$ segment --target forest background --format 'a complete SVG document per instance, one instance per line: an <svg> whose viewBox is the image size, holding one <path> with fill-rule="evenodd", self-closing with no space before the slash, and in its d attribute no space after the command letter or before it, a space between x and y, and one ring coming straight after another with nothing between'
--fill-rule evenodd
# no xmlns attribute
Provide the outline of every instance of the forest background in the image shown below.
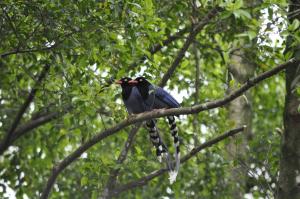
<svg viewBox="0 0 300 199"><path fill-rule="evenodd" d="M300 199L300 87L300 68L298 60L300 53L300 0L261 0L211 1L206 0L174 1L137 0L133 1L109 0L52 1L39 0L35 1L5 0L0 2L0 186L0 198L200 198L257 198ZM113 80L126 76L134 77L144 75L153 83L163 87L172 93L181 103L182 108L156 111L129 117L121 101L120 88L113 84ZM182 165L176 182L170 185L164 164L158 163L146 129L136 123L152 118L158 118L159 130L167 144L171 146L167 124L162 117L175 114L181 115L178 124L181 145Z"/></svg>

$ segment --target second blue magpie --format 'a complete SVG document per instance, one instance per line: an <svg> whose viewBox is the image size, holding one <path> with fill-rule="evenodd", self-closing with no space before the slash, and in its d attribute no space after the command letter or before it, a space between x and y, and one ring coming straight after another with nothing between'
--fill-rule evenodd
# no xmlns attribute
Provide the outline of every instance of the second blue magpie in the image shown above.
<svg viewBox="0 0 300 199"><path fill-rule="evenodd" d="M177 100L173 97L166 91L162 88L154 85L149 82L148 80L143 77L139 77L134 80L129 81L132 83L137 85L136 86L143 99L144 103L147 107L147 110L160 109L167 108L176 108L180 107L180 104L176 101ZM178 132L174 116L169 116L167 117L170 128L171 134L173 138L175 149L175 163L176 163L174 171L173 176L169 176L173 179L170 179L171 182L176 180L176 177L179 170L180 162L180 150Z"/></svg>

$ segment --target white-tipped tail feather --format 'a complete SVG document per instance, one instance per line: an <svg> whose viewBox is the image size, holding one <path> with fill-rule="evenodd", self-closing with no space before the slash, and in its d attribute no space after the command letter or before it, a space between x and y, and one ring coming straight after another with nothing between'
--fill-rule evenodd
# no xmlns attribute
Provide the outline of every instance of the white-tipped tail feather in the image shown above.
<svg viewBox="0 0 300 199"><path fill-rule="evenodd" d="M176 178L179 171L180 163L180 146L178 134L178 129L176 125L175 118L174 116L170 116L169 115L168 120L170 127L170 131L173 138L173 142L175 150L175 166L173 166L171 171L169 173L169 179L171 184L176 181Z"/></svg>
<svg viewBox="0 0 300 199"><path fill-rule="evenodd" d="M150 139L152 143L156 150L156 152L157 158L159 162L162 162L162 156L166 153L168 153L167 149L158 133L155 122L154 120L150 120L146 122L146 126L148 127L149 131Z"/></svg>
<svg viewBox="0 0 300 199"><path fill-rule="evenodd" d="M176 125L175 118L174 116L169 116L168 118L168 122L170 126L170 131L173 138L173 142L175 150L175 155L174 153L175 161L175 166L168 152L167 148L162 141L157 130L156 125L154 120L149 120L146 124L149 129L150 140L155 147L156 148L156 152L157 158L159 162L165 161L168 169L169 171L169 180L171 184L175 182L179 171L180 165L180 146L178 134L178 129Z"/></svg>
<svg viewBox="0 0 300 199"><path fill-rule="evenodd" d="M172 170L170 171L169 172L169 178L170 184L173 184L176 180L178 172L179 171Z"/></svg>

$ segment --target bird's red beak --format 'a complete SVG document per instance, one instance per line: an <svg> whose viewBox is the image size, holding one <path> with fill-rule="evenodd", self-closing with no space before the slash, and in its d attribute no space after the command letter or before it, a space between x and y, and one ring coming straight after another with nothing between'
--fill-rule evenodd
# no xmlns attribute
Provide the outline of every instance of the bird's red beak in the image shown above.
<svg viewBox="0 0 300 199"><path fill-rule="evenodd" d="M135 80L131 80L127 83L132 84L137 84L139 82Z"/></svg>
<svg viewBox="0 0 300 199"><path fill-rule="evenodd" d="M122 84L122 81L120 80L116 80L115 83L118 84Z"/></svg>

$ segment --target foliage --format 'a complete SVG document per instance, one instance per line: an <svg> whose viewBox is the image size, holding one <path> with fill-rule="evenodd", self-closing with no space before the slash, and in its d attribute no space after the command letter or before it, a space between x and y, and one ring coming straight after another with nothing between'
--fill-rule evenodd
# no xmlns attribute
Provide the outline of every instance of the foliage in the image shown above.
<svg viewBox="0 0 300 199"><path fill-rule="evenodd" d="M128 116L120 100L120 89L114 84L107 86L113 78L117 79L123 76L136 76L140 74L149 78L153 83L158 84L161 78L173 61L184 42L187 34L182 36L156 53L151 53L151 48L181 30L190 29L193 21L200 21L214 6L220 6L223 10L197 36L193 45L200 50L200 59L201 85L199 96L195 96L195 57L192 47L187 51L184 58L169 81L167 87L178 99L182 98L182 106L194 105L196 99L203 102L224 97L226 93L228 72L228 65L235 46L242 43L248 59L258 66L255 73L260 73L289 59L289 53L283 54L284 42L287 35L296 31L299 26L299 21L295 21L288 27L286 17L286 1L265 1L254 6L249 6L241 0L235 1L213 1L199 0L193 1L140 1L91 1L87 0L73 1L19 1L5 0L0 3L1 9L0 44L0 139L4 137L46 63L50 65L50 71L40 85L33 101L22 118L21 125L55 112L60 112L58 117L30 131L16 141L0 158L0 196L6 198L8 189L13 189L18 198L37 198L45 185L53 166L98 132L111 126ZM146 129L140 128L127 159L122 165L116 165L116 161L131 128L125 128L115 135L100 142L89 150L60 175L51 193L51 198L97 198L103 190L112 169L120 168L118 183L123 184L146 175L163 166L157 162ZM251 91L254 97L253 110L253 130L254 138L248 151L252 162L249 166L255 173L248 190L256 198L274 194L274 188L272 184L276 182L278 171L279 143L280 138L275 132L276 128L282 129L282 114L284 95L284 84L282 76L277 76L259 85ZM203 152L182 166L176 184L170 185L166 174L156 178L145 186L122 193L118 198L161 198L165 196L171 198L227 198L227 188L231 182L225 177L233 164L242 164L243 159L232 163L225 158L225 142ZM227 123L227 112L225 108L219 108L192 116L182 116L179 126L182 143L182 154L187 153L198 141L201 143L231 128L233 124ZM167 144L171 147L166 123L160 118L159 127ZM192 122L196 119L199 128L195 129ZM293 42L299 42L298 32ZM278 37L278 40L274 38L274 31ZM259 175L262 169L265 175Z"/></svg>

